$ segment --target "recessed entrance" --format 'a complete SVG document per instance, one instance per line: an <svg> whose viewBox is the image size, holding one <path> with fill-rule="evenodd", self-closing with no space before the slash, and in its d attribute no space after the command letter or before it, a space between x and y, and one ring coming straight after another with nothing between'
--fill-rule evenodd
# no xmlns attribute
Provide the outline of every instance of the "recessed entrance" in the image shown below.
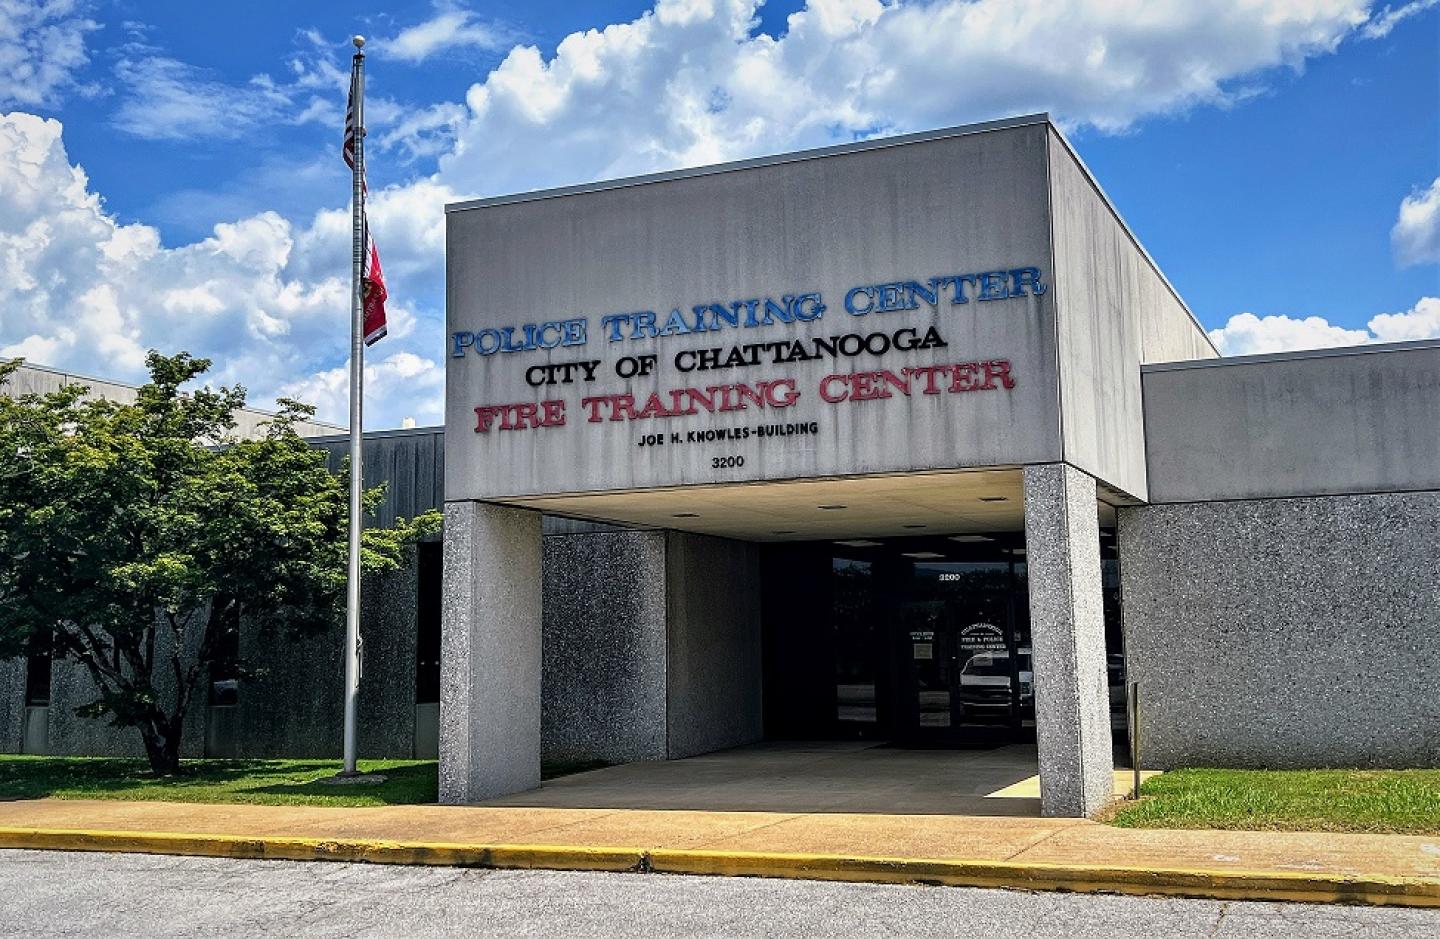
<svg viewBox="0 0 1440 939"><path fill-rule="evenodd" d="M982 747L1035 742L1035 707L1026 556L1023 532L996 532L765 545L762 563L762 614L765 672L764 692L766 736L774 740L870 740L903 747ZM1124 680L1115 553L1107 535L1101 546L1113 726L1124 728Z"/></svg>

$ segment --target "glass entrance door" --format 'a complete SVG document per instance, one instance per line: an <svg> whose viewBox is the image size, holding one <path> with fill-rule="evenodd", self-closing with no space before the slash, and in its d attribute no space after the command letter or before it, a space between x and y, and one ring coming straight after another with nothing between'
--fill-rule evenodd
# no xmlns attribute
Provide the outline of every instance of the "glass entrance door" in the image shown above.
<svg viewBox="0 0 1440 939"><path fill-rule="evenodd" d="M901 736L910 740L939 742L986 741L1013 736L1033 715L1033 670L1025 618L1015 614L1015 574L1011 560L981 561L948 560L943 557L914 559L898 605L899 676Z"/></svg>

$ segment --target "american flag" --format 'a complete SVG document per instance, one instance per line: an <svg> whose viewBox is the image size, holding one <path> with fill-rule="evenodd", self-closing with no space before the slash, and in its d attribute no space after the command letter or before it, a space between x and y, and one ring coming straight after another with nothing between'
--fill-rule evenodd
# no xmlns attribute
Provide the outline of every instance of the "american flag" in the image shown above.
<svg viewBox="0 0 1440 939"><path fill-rule="evenodd" d="M364 344L370 346L385 336L387 331L385 304L388 297L377 247L370 235L367 215L363 203L364 194L369 192L363 174L361 181L362 201L361 211L363 246L362 285L362 299L364 315ZM363 134L356 118L357 72L352 71L352 80L348 98L342 156L347 165L354 171L356 164L357 138Z"/></svg>

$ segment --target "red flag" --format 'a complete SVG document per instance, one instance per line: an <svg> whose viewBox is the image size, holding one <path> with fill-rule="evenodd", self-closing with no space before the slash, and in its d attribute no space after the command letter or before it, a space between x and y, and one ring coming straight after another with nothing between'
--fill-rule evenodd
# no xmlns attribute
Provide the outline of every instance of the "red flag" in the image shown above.
<svg viewBox="0 0 1440 939"><path fill-rule="evenodd" d="M368 187L362 174L361 184L362 200L362 230L363 236L362 301L364 317L364 344L369 346L385 336L387 332L385 303L388 297L377 247L369 232L368 215L363 205L364 195L368 193ZM364 132L357 125L355 108L356 86L356 73L352 71L352 79L347 106L345 131L341 155L348 166L355 169L356 141Z"/></svg>
<svg viewBox="0 0 1440 939"><path fill-rule="evenodd" d="M372 345L387 334L385 302L388 296L377 248L373 240L368 238L368 225L366 231L368 250L365 256L364 272L362 278L364 325L364 342L366 346Z"/></svg>

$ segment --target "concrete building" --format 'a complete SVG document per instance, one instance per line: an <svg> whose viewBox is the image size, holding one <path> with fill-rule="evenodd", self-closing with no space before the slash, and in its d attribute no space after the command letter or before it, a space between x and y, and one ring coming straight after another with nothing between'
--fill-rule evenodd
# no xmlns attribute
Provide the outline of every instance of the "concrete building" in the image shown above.
<svg viewBox="0 0 1440 939"><path fill-rule="evenodd" d="M367 435L367 481L391 480L390 516L444 506L444 545L420 545L412 572L368 588L361 749L367 757L439 753L442 801L513 800L540 784L542 763L667 763L762 741L854 741L914 775L962 748L994 746L1029 755L1046 815L1085 815L1107 801L1131 683L1139 685L1141 760L1147 766L1440 765L1440 706L1426 684L1440 657L1440 341L1220 359L1204 331L1047 116L1035 116L685 171L452 205L448 211L446 426ZM338 753L339 624L327 647L254 650L287 661L272 686L239 689L226 746L237 755ZM891 810L932 811L933 800L891 796ZM925 784L962 790L966 780L932 772ZM0 750L16 738L0 699ZM791 798L819 800L799 771Z"/></svg>
<svg viewBox="0 0 1440 939"><path fill-rule="evenodd" d="M138 386L106 379L91 377L25 362L0 389L0 395L17 396L29 393L43 394L55 391L68 384L79 384L88 388L92 397L124 403L134 403ZM234 433L241 437L252 437L262 434L264 423L273 417L273 413L262 409L245 408L236 412ZM343 432L345 428L324 422L311 420L297 423L296 430L302 436L309 437Z"/></svg>

